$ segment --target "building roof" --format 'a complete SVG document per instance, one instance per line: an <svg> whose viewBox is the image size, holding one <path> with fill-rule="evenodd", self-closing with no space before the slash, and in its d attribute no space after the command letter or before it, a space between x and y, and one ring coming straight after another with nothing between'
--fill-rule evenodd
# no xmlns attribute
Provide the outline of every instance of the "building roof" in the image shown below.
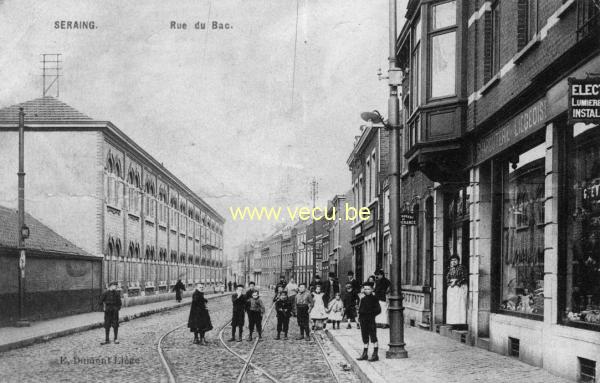
<svg viewBox="0 0 600 383"><path fill-rule="evenodd" d="M29 227L30 233L29 238L25 240L25 248L45 252L69 254L83 256L95 257L72 243L52 230L29 214L25 213L25 224ZM0 247L11 248L18 249L18 217L17 210L8 208L0 205Z"/></svg>
<svg viewBox="0 0 600 383"><path fill-rule="evenodd" d="M0 109L0 121L5 122L18 122L19 108L23 106L27 122L70 122L93 121L90 117L82 113L65 103L60 101L50 95Z"/></svg>
<svg viewBox="0 0 600 383"><path fill-rule="evenodd" d="M25 125L36 129L55 128L59 126L69 130L90 127L111 133L151 163L158 171L162 173L184 190L186 198L194 200L223 224L225 222L225 218L160 163L128 136L109 121L93 119L65 103L51 96L46 96L0 109L0 129L17 129L19 107L23 107L25 114Z"/></svg>

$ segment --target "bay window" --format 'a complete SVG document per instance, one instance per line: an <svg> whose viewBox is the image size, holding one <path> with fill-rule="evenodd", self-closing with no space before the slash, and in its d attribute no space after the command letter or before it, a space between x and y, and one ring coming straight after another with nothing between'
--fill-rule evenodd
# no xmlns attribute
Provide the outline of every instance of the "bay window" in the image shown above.
<svg viewBox="0 0 600 383"><path fill-rule="evenodd" d="M455 96L456 92L456 1L449 1L442 3L436 4L431 7L431 17L429 38L430 38L430 83L429 94L430 98L437 98Z"/></svg>

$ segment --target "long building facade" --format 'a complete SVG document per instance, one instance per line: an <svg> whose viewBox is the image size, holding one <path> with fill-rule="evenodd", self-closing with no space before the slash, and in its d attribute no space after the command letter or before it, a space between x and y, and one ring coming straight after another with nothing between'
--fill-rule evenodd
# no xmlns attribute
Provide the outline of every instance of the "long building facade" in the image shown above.
<svg viewBox="0 0 600 383"><path fill-rule="evenodd" d="M0 178L7 181L0 188L0 199L16 204L16 179L13 175L16 165L18 107L23 107L25 114L26 203L29 211L54 230L91 254L104 256L103 281L105 287L112 280L118 281L121 290L127 298L149 297L168 292L179 278L188 285L201 281L209 283L224 281L223 234L224 218L149 154L110 122L93 120L53 97L44 97L0 110L0 141L5 143L0 153L6 166L1 168ZM153 298L144 298L137 301L147 301Z"/></svg>
<svg viewBox="0 0 600 383"><path fill-rule="evenodd" d="M588 79L600 72L600 8L591 0L570 0L468 1L464 0L410 1L405 14L406 22L396 42L399 65L405 75L402 87L403 119L403 199L414 212L415 222L402 230L403 283L407 323L419 323L467 343L513 357L574 380L600 376L600 276L597 185L600 181L600 129L598 122L574 123L568 118L569 78ZM448 306L446 277L450 255L457 255L468 275L467 315L463 326L446 326Z"/></svg>

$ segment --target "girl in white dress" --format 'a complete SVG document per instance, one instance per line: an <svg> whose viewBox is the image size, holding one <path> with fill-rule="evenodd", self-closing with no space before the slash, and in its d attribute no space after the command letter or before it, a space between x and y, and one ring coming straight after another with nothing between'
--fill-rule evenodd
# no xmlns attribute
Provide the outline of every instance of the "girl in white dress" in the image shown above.
<svg viewBox="0 0 600 383"><path fill-rule="evenodd" d="M324 304L323 297L324 294L321 291L321 286L316 284L315 291L313 294L314 305L310 312L309 316L313 323L312 329L314 330L316 326L318 328L325 328L325 324L324 321L326 321L327 317L326 309Z"/></svg>
<svg viewBox="0 0 600 383"><path fill-rule="evenodd" d="M337 329L341 328L340 327L340 323L343 318L344 309L344 305L341 299L339 291L335 296L336 297L329 302L327 313L328 311L328 318L332 323L334 330L337 324Z"/></svg>

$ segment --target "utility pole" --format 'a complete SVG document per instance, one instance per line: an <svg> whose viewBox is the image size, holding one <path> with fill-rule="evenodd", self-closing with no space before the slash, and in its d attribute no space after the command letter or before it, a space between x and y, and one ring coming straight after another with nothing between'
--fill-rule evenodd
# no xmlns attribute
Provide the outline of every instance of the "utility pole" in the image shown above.
<svg viewBox="0 0 600 383"><path fill-rule="evenodd" d="M389 83L390 91L388 105L388 124L391 131L391 146L390 150L391 160L389 175L390 179L390 226L392 246L391 285L389 312L390 326L390 336L389 349L386 353L387 359L407 358L408 354L404 347L404 323L401 284L401 270L400 241L401 237L400 212L400 163L401 159L398 87L401 83L401 72L397 65L396 52L395 48L397 35L396 0L389 0Z"/></svg>
<svg viewBox="0 0 600 383"><path fill-rule="evenodd" d="M19 154L18 185L18 247L20 255L19 262L19 308L18 313L19 319L16 323L17 327L23 327L31 325L24 318L25 275L26 253L24 240L29 237L29 230L25 224L24 180L25 179L24 164L24 117L25 115L23 107L19 107L19 146L18 150Z"/></svg>

